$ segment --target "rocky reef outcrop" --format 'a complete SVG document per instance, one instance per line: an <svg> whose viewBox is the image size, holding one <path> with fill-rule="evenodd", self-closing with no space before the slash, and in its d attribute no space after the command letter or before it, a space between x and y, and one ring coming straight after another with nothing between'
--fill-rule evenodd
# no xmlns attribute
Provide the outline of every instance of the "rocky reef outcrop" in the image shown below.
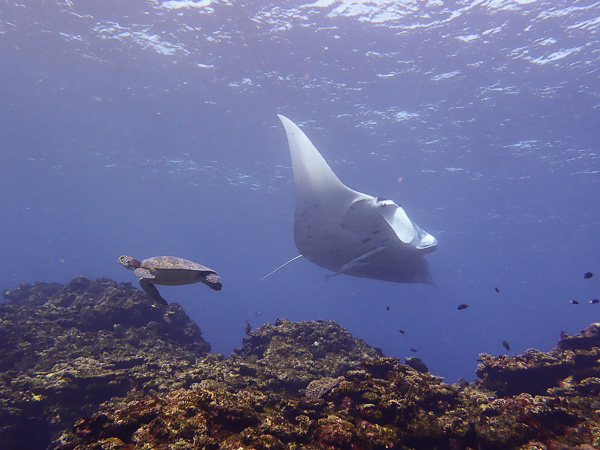
<svg viewBox="0 0 600 450"><path fill-rule="evenodd" d="M579 335L562 335L557 347L548 352L530 351L513 357L481 354L475 383L446 384L440 378L385 356L332 321L291 322L283 318L254 330L230 358L211 353L199 330L177 304L157 305L130 285L78 277L66 286L38 283L3 293L8 302L0 305L0 335L4 344L0 349L0 440L4 448L104 449L149 448L264 449L374 449L379 448L586 449L600 448L600 324L592 324Z"/></svg>
<svg viewBox="0 0 600 450"><path fill-rule="evenodd" d="M230 363L239 370L253 375L246 382L245 387L271 391L284 391L290 394L296 394L308 386L310 382L327 377L336 377L364 360L383 356L380 350L370 347L362 340L353 338L349 332L335 322L320 320L294 323L285 319L277 319L273 325L267 324L260 327L243 341L243 348L234 350Z"/></svg>
<svg viewBox="0 0 600 450"><path fill-rule="evenodd" d="M493 391L499 396L506 397L526 393L532 395L569 395L573 396L600 395L600 323L593 323L579 334L569 335L563 332L557 346L547 353L534 349L526 350L523 355L494 357L484 353L479 355L479 364L476 372L479 378L477 385L481 388Z"/></svg>
<svg viewBox="0 0 600 450"><path fill-rule="evenodd" d="M210 345L204 341L200 330L178 304L158 304L128 283L118 284L108 279L92 280L77 276L67 286L45 283L26 284L3 293L5 300L0 306L0 439L3 448L45 448L60 430L71 427L79 417L92 414L100 404L114 398L138 398L181 388L200 387L211 389L235 390L250 389L296 395L312 381L325 377L335 377L366 359L381 356L380 352L357 339L333 321L291 322L280 318L274 325L263 325L249 336L230 358L210 353Z"/></svg>
<svg viewBox="0 0 600 450"><path fill-rule="evenodd" d="M172 377L194 363L198 357L210 351L210 345L203 340L198 326L192 322L178 304L157 305L128 283L119 284L105 279L92 281L77 276L66 286L45 283L25 284L16 289L3 292L6 301L0 305L0 437L3 448L43 448L59 430L69 426L81 415L90 414L101 403L115 396L123 396L132 391L158 389L162 378Z"/></svg>
<svg viewBox="0 0 600 450"><path fill-rule="evenodd" d="M593 449L600 445L600 397L584 395L569 396L559 392L543 396L524 394L503 398L469 385L445 384L438 377L416 371L393 358L381 358L365 361L357 368L347 371L317 396L290 396L278 393L267 393L253 389L234 391L218 388L177 389L163 394L128 401L124 399L106 404L91 417L79 420L72 431L65 433L55 444L56 449L90 448L175 448L252 449L377 449L389 448L410 449L438 448L443 449Z"/></svg>

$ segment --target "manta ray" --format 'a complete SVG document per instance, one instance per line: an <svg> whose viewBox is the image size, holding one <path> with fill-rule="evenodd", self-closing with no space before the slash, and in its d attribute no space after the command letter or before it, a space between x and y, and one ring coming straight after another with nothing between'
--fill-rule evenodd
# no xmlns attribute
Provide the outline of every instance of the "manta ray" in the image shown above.
<svg viewBox="0 0 600 450"><path fill-rule="evenodd" d="M343 274L358 277L404 283L425 283L434 284L424 255L436 249L437 240L409 218L403 208L392 201L356 191L342 183L316 148L305 134L294 122L282 115L278 115L285 129L291 154L296 194L296 204L294 226L294 240L300 255L272 272L267 277L290 262L302 256L317 265L333 272L327 278Z"/></svg>

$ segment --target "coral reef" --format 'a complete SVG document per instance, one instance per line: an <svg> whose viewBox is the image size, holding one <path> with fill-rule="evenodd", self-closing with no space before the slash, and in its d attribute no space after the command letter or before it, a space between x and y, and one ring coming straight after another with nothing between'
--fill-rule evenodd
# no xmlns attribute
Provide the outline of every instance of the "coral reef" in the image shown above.
<svg viewBox="0 0 600 450"><path fill-rule="evenodd" d="M56 432L71 425L75 419L96 409L98 405L114 396L125 396L128 391L158 389L162 377L174 378L200 356L210 351L210 345L202 339L200 330L177 304L158 305L127 283L120 284L104 279L92 281L77 276L66 286L45 283L25 284L16 289L4 292L5 303L0 305L0 438L4 448L33 448L45 446Z"/></svg>
<svg viewBox="0 0 600 450"><path fill-rule="evenodd" d="M79 277L66 286L38 283L3 293L8 301L0 306L0 334L4 344L0 350L0 440L4 448L106 449L145 448L284 449L470 448L587 449L600 447L600 324L592 324L579 335L562 335L557 347L549 352L529 351L513 357L481 354L477 382L447 384L413 360L414 367L383 355L332 321L291 322L283 318L252 331L230 358L211 353L198 328L176 304L158 305L130 286L106 280L92 281Z"/></svg>
<svg viewBox="0 0 600 450"><path fill-rule="evenodd" d="M599 397L535 396L523 394L507 398L498 398L493 393L466 386L444 384L438 377L416 371L393 358L381 358L363 362L360 367L348 371L327 389L306 397L264 392L253 390L230 391L219 388L178 389L164 394L133 400L124 399L107 403L91 417L79 420L72 431L66 432L54 443L55 449L92 448L124 448L128 445L137 448L299 449L456 448L480 448L503 449L512 448L547 449L591 448L600 444Z"/></svg>
<svg viewBox="0 0 600 450"><path fill-rule="evenodd" d="M481 379L478 383L479 387L493 391L500 396L507 396L525 393L533 395L545 395L551 392L556 392L556 388L568 388L570 392L591 393L598 396L598 388L592 389L592 384L599 386L600 378L600 346L600 324L594 322L578 335L568 335L561 332L561 338L556 347L549 352L543 352L533 349L526 350L523 355L509 357L504 355L497 358L487 354L480 354L477 374Z"/></svg>
<svg viewBox="0 0 600 450"><path fill-rule="evenodd" d="M3 292L6 303L0 304L0 334L3 344L0 348L0 440L5 448L44 448L59 431L72 425L77 418L95 411L100 404L114 397L136 398L180 388L201 387L213 389L279 391L294 395L314 380L324 377L335 377L366 359L381 356L380 352L357 339L333 321L300 322L296 324L280 318L274 325L263 325L249 336L230 359L210 352L210 345L203 340L200 329L189 318L178 304L162 305L126 283L119 284L105 279L92 281L78 276L66 286L45 283L25 284L16 289Z"/></svg>
<svg viewBox="0 0 600 450"><path fill-rule="evenodd" d="M353 338L351 334L335 322L322 320L294 323L286 319L277 319L273 325L266 324L251 333L243 342L243 348L234 350L231 361L242 367L250 367L253 377L247 386L269 391L284 390L294 395L312 381L324 377L335 377L366 359L371 359L383 356L380 350L370 347L362 340Z"/></svg>

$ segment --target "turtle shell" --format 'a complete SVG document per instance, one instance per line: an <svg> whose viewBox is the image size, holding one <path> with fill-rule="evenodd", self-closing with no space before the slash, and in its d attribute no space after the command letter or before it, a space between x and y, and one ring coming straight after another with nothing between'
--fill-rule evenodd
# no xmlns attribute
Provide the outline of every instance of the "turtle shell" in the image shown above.
<svg viewBox="0 0 600 450"><path fill-rule="evenodd" d="M180 285L191 284L201 282L216 290L221 290L220 279L214 270L200 264L179 257L169 256L158 256L142 260L141 267L148 270L155 278L150 279L153 284L164 285Z"/></svg>

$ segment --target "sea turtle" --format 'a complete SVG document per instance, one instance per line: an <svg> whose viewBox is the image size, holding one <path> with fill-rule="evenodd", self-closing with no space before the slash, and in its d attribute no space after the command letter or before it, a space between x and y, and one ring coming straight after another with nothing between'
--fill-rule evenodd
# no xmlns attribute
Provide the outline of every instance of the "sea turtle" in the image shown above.
<svg viewBox="0 0 600 450"><path fill-rule="evenodd" d="M167 303L161 295L155 285L181 285L190 284L201 282L215 290L221 290L222 286L219 275L214 270L199 264L182 258L170 256L159 256L146 259L141 262L131 256L123 255L119 257L118 262L126 268L134 271L135 275L140 277L140 285L145 292L153 299L162 303Z"/></svg>

